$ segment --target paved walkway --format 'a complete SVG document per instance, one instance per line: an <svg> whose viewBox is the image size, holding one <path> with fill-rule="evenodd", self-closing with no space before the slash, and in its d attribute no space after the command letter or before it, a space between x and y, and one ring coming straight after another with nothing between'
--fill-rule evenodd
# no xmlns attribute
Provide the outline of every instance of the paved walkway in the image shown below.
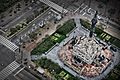
<svg viewBox="0 0 120 80"><path fill-rule="evenodd" d="M45 55L44 53L42 56L38 56L36 55L31 56L32 58L32 60L36 60L41 58L42 57L47 57L47 58L52 60L53 62L57 63L63 68L69 72L73 75L75 76L79 76L76 72L71 69L63 64L63 62L61 62L58 56L58 52L61 48L61 46L62 48L64 44L65 44L75 36L80 35L84 35L84 33L87 33L86 30L82 30L80 27L82 27L77 24L76 28L77 27L70 35L69 33L69 37L64 40L58 45L57 45L49 52ZM81 23L79 21L79 19L75 20L77 23ZM82 31L79 30L81 29ZM81 75L81 77L82 77L82 76Z"/></svg>
<svg viewBox="0 0 120 80"><path fill-rule="evenodd" d="M89 36L89 31L83 27L81 26L80 22L80 18L76 16L75 16L73 17L76 24L76 26L77 28L64 40L58 45L57 45L49 52L45 55L44 53L42 56L33 55L32 58L32 60L36 60L41 58L42 57L47 57L47 58L52 60L53 62L57 63L63 68L75 76L79 76L85 79L86 80L100 80L106 76L110 71L112 68L113 70L114 65L115 65L120 61L118 60L120 57L118 57L119 53L119 52L113 54L116 56L113 57L113 61L109 67L108 65L108 67L103 73L96 77L92 78L84 77L79 75L71 69L63 64L63 62L61 62L58 56L58 52L63 46L65 44L72 38L75 36L81 35L85 35Z"/></svg>
<svg viewBox="0 0 120 80"><path fill-rule="evenodd" d="M67 13L69 11L60 6L54 3L49 0L38 0L48 5L54 9L62 13Z"/></svg>

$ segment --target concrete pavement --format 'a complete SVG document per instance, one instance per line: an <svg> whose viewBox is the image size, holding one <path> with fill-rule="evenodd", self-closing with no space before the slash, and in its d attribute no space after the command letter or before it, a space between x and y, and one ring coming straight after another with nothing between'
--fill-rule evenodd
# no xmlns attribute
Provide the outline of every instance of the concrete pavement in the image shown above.
<svg viewBox="0 0 120 80"><path fill-rule="evenodd" d="M47 58L52 60L53 62L57 63L63 68L75 76L79 76L78 74L71 69L65 65L64 66L63 62L61 62L58 56L58 53L60 49L61 49L63 45L67 43L69 40L75 36L80 35L85 35L89 36L89 31L85 29L85 28L81 26L80 22L80 18L76 16L73 17L76 24L76 28L77 27L73 32L69 34L69 36L58 45L57 45L49 52L45 55L44 53L42 56L33 55L32 58L32 60L36 59L35 60L42 58L40 57L47 57ZM115 53L112 54L115 54L115 57L113 57L113 61L109 67L108 65L108 68L101 74L100 75L93 78L91 78L80 76L80 77L84 78L86 80L100 80L106 76L111 70L112 68L113 70L114 65L116 65L117 64L119 60L117 59L119 59L118 54L119 56L119 52ZM117 60L118 60L116 64L115 61Z"/></svg>
<svg viewBox="0 0 120 80"><path fill-rule="evenodd" d="M69 11L60 6L56 4L49 0L38 0L48 5L54 9L62 13L67 13Z"/></svg>

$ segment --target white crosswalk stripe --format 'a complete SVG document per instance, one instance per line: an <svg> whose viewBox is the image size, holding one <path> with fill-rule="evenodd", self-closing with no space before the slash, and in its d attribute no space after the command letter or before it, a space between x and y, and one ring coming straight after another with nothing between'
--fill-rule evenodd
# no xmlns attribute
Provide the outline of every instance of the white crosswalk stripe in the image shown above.
<svg viewBox="0 0 120 80"><path fill-rule="evenodd" d="M19 47L5 38L4 37L0 35L0 43L7 47L8 48L12 51L15 52Z"/></svg>
<svg viewBox="0 0 120 80"><path fill-rule="evenodd" d="M69 11L60 6L54 3L49 0L39 0L42 2L46 4L56 10L62 13L65 12L63 13L67 13Z"/></svg>
<svg viewBox="0 0 120 80"><path fill-rule="evenodd" d="M0 72L0 80L4 80L6 78L13 72L21 65L15 61L14 61L10 64Z"/></svg>

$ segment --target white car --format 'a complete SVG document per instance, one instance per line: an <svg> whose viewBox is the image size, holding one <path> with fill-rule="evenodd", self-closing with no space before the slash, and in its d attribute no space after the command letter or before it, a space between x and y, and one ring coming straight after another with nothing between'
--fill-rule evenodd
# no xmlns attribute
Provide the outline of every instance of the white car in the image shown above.
<svg viewBox="0 0 120 80"><path fill-rule="evenodd" d="M97 19L99 20L103 20L101 19L103 18L97 15Z"/></svg>
<svg viewBox="0 0 120 80"><path fill-rule="evenodd" d="M41 27L43 27L44 24L42 20L38 25Z"/></svg>
<svg viewBox="0 0 120 80"><path fill-rule="evenodd" d="M35 26L35 24L31 25L34 26Z"/></svg>

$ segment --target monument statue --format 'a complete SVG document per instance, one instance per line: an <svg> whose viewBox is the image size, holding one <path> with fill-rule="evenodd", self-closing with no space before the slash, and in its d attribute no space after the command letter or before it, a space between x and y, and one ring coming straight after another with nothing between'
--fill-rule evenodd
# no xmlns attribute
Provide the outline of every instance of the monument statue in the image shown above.
<svg viewBox="0 0 120 80"><path fill-rule="evenodd" d="M89 36L91 38L92 37L95 30L95 28L97 21L97 16L98 12L97 10L92 20L91 21L92 23Z"/></svg>

